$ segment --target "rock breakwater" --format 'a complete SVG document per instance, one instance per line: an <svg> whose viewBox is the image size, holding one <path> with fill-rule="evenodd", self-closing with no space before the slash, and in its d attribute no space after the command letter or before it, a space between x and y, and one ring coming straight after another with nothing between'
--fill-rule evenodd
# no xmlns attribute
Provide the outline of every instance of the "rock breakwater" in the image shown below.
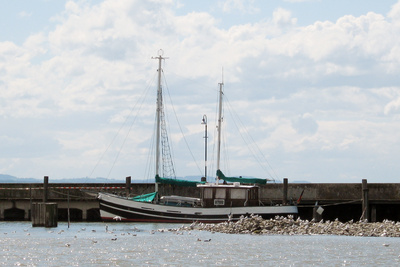
<svg viewBox="0 0 400 267"><path fill-rule="evenodd" d="M294 217L280 217L278 216L273 219L266 220L258 216L254 215L249 217L243 217L235 222L226 222L215 224L194 223L187 227L183 227L183 230L196 230L234 234L257 234L280 235L333 235L356 236L383 237L400 237L400 223L392 221L386 220L382 222L370 223L363 221L351 221L344 223L337 220L333 221L319 221L319 222L297 219L292 218Z"/></svg>

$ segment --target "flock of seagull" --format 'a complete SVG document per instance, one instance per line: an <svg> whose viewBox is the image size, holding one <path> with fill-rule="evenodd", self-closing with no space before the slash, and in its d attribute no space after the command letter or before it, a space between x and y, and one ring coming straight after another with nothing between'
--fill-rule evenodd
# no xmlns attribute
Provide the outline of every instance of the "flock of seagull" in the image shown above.
<svg viewBox="0 0 400 267"><path fill-rule="evenodd" d="M107 224L106 224L104 229L105 233L112 235L110 239L110 241L117 241L119 236L130 236L135 237L137 236L137 232L141 232L144 231L139 229L135 226L132 227L129 232L124 232L117 234L117 229L109 229L109 225ZM163 228L155 230L153 229L148 231L148 233L153 234L157 232L163 233L164 232L172 232L177 235L183 235L183 233L188 231L181 231L183 227L183 225L181 228L173 229L163 229ZM56 233L60 235L65 233L69 231L62 229L58 231L52 230L47 231L48 234L52 234ZM212 241L210 240L212 239L205 239L203 240L197 237L197 241L208 242ZM117 216L113 218L116 221L122 221L122 217ZM80 228L77 232L77 233L84 232L88 229L84 228ZM28 229L23 229L27 236L30 236L31 234ZM65 247L71 247L71 243L65 243ZM91 232L94 233L98 232L99 230L92 229ZM99 242L96 240L92 240L92 244L95 244ZM74 239L78 238L78 234L73 236ZM13 234L14 234L18 232L14 230L15 231L9 232ZM4 236L10 233L4 232ZM189 235L192 233L190 232L187 234Z"/></svg>

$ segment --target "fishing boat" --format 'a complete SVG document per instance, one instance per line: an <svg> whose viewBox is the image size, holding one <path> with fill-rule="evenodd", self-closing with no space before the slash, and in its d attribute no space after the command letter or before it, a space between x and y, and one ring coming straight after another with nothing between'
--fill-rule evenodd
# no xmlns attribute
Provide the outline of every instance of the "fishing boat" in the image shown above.
<svg viewBox="0 0 400 267"><path fill-rule="evenodd" d="M160 176L160 147L162 117L163 111L161 78L163 54L159 53L158 60L158 87L157 92L156 143L155 192L133 197L124 197L113 194L100 192L98 196L100 209L100 215L103 221L141 222L186 223L196 222L213 223L238 220L243 216L258 215L264 218L271 218L278 215L285 216L298 214L296 205L267 205L260 201L259 184L266 184L267 179L232 177L226 177L219 168L222 119L223 82L219 83L219 106L218 133L216 182L212 183L191 181L184 181ZM196 186L200 192L200 197L193 197L170 195L172 196L160 196L158 190L160 184L173 184L177 186Z"/></svg>

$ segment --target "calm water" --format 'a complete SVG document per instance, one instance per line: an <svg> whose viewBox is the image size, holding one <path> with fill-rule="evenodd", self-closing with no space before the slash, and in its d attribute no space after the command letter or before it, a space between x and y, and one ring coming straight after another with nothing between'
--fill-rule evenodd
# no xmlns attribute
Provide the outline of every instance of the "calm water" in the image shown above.
<svg viewBox="0 0 400 267"><path fill-rule="evenodd" d="M362 265L369 266L381 265L386 266L398 266L400 262L400 238L381 238L328 236L276 236L232 235L197 231L185 232L156 231L160 229L178 228L182 225L161 224L91 223L72 223L69 229L66 223L59 223L58 228L32 228L30 222L0 222L0 266L86 266L90 265L103 266L161 266L243 266L247 265L268 266L358 266ZM208 243L203 240L212 239Z"/></svg>

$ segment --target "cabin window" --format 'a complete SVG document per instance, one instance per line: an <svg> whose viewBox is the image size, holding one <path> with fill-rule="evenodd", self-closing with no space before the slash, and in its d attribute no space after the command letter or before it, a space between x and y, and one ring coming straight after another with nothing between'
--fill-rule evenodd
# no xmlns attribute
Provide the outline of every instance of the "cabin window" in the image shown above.
<svg viewBox="0 0 400 267"><path fill-rule="evenodd" d="M224 206L225 204L225 199L214 199L214 205L217 206Z"/></svg>
<svg viewBox="0 0 400 267"><path fill-rule="evenodd" d="M212 199L213 197L213 192L212 188L205 188L204 191L204 199Z"/></svg>
<svg viewBox="0 0 400 267"><path fill-rule="evenodd" d="M218 188L217 190L216 188L216 193L215 198L220 199L225 199L226 197L226 189L224 188Z"/></svg>
<svg viewBox="0 0 400 267"><path fill-rule="evenodd" d="M240 189L231 189L231 199L245 199L246 197L246 190Z"/></svg>

